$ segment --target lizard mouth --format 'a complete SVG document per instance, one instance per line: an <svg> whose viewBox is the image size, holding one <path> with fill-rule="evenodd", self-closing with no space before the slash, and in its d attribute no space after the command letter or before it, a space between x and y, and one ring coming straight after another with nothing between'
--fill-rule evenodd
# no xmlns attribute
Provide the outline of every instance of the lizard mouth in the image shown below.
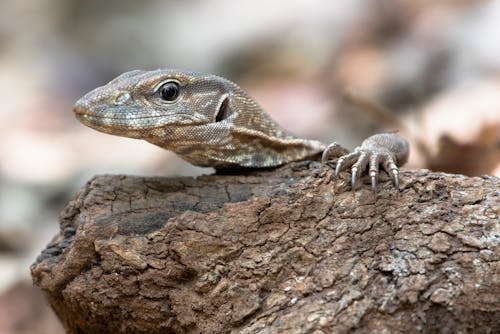
<svg viewBox="0 0 500 334"><path fill-rule="evenodd" d="M89 123L90 121L88 113L86 113L84 109L80 107L76 106L73 109L75 116L79 121L85 124Z"/></svg>
<svg viewBox="0 0 500 334"><path fill-rule="evenodd" d="M174 119L161 115L150 116L152 115L142 116L128 117L124 115L119 116L115 115L98 114L90 112L84 108L77 105L72 109L78 121L87 126L102 132L116 134L119 132L128 132L150 130L167 126L190 126L194 124L200 123L200 120L192 117L192 115L176 115Z"/></svg>

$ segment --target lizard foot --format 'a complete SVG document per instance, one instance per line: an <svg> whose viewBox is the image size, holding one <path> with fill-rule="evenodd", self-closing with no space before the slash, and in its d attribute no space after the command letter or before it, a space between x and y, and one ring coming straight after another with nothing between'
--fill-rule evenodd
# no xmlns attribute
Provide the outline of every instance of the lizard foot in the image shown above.
<svg viewBox="0 0 500 334"><path fill-rule="evenodd" d="M342 171L350 167L351 169L351 189L355 189L356 183L368 165L368 174L370 175L372 192L376 190L379 173L379 166L382 165L382 167L392 179L395 188L399 190L399 175L394 154L388 149L384 147L362 146L358 147L351 152L336 143L329 145L323 152L320 163L324 166L329 159L333 158L337 158L335 166L335 178Z"/></svg>

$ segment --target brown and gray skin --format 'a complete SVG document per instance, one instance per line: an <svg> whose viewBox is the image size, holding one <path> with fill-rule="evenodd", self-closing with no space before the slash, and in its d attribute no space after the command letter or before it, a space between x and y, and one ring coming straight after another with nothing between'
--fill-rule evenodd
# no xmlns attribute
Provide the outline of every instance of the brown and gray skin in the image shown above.
<svg viewBox="0 0 500 334"><path fill-rule="evenodd" d="M281 128L249 95L233 82L214 75L180 70L160 69L153 71L136 70L122 74L104 86L95 89L77 101L73 110L80 122L99 131L120 136L142 139L176 153L194 165L219 169L246 168L262 168L278 166L293 161L305 160L323 152L322 164L333 157L341 157L337 160L335 175L345 168L352 167L352 188L368 164L374 190L380 164L390 175L398 188L398 167L406 162L410 150L407 141L394 133L377 134L368 138L351 153L337 143L326 145L318 141L298 138Z"/></svg>

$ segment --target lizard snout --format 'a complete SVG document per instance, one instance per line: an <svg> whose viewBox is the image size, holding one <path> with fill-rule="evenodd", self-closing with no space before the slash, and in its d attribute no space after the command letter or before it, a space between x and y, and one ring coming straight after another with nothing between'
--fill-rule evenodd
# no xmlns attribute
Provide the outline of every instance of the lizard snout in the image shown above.
<svg viewBox="0 0 500 334"><path fill-rule="evenodd" d="M75 104L73 108L73 113L78 116L79 115L84 115L86 114L85 110L81 105Z"/></svg>

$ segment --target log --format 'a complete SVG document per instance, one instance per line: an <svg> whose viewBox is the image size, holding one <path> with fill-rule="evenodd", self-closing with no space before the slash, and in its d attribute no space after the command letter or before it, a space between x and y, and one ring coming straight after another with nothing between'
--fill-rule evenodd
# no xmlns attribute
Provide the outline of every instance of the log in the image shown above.
<svg viewBox="0 0 500 334"><path fill-rule="evenodd" d="M343 174L335 180L330 169L322 170L316 162L291 163L278 169L249 172L242 175L213 175L190 178L139 177L118 175L97 176L90 180L60 214L60 231L41 253L31 268L33 281L41 290L69 333L433 333L499 333L500 318L500 180L492 176L470 177L419 170L415 171L401 170L400 192L394 190L388 177L382 176L376 195L369 190L369 181L366 177L353 193L349 188L349 174Z"/></svg>

